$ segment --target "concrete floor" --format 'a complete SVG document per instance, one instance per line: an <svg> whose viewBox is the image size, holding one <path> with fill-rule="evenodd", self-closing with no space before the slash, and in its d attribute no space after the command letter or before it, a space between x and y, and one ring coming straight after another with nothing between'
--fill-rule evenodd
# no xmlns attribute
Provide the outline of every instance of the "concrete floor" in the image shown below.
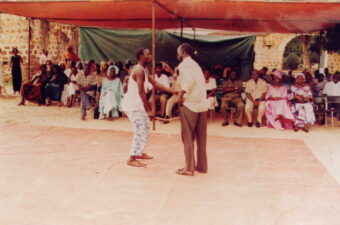
<svg viewBox="0 0 340 225"><path fill-rule="evenodd" d="M77 108L39 107L32 105L21 107L14 106L19 99L14 99L0 99L0 197L0 224L12 225L61 224L66 225L101 224L179 224L296 225L306 224L319 225L340 225L340 154L339 123L332 126L314 126L310 133L282 131L264 128L254 128L220 127L221 118L209 122L208 135L209 174L197 174L193 177L180 177L173 172L183 165L183 157L178 120L166 125L157 122L157 129L152 134L146 150L157 158L150 161L146 169L132 168L125 165L127 154L132 136L132 127L125 118L109 121L88 120L80 121Z"/></svg>

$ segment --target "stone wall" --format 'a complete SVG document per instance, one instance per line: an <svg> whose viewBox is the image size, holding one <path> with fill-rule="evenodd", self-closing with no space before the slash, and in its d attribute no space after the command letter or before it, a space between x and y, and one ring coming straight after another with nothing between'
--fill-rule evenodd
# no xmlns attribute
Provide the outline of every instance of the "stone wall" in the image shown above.
<svg viewBox="0 0 340 225"><path fill-rule="evenodd" d="M9 66L10 58L12 54L12 48L19 48L19 55L21 55L23 59L22 72L24 80L27 80L28 75L28 52L29 28L29 24L27 19L23 17L14 16L0 13L0 47L2 50L1 55L3 62L8 62L8 65L4 65L3 68L5 75L9 75Z"/></svg>
<svg viewBox="0 0 340 225"><path fill-rule="evenodd" d="M39 57L42 53L43 48L48 49L50 57L52 55L53 62L56 63L62 62L64 53L68 45L72 45L77 50L79 46L79 31L77 27L58 23L50 22L42 20L31 20L31 43L30 47L31 57L31 72L33 73L39 66Z"/></svg>
<svg viewBox="0 0 340 225"><path fill-rule="evenodd" d="M23 58L23 65L22 69L23 75L23 80L26 81L31 78L39 68L39 57L42 53L42 49L48 49L53 59L54 63L58 63L62 61L62 58L67 46L72 45L77 50L79 46L79 31L78 27L58 23L39 20L29 20L23 17L5 14L0 14L0 48L3 50L1 54L3 61L9 61L11 56L11 52L14 47L19 48L19 53ZM9 70L8 66L4 66L3 68L6 74L8 74ZM28 59L28 52L30 48L30 62Z"/></svg>
<svg viewBox="0 0 340 225"><path fill-rule="evenodd" d="M256 36L255 48L254 49L255 53L255 57L254 68L256 69L260 69L265 66L269 68L269 70L274 69L272 68L282 69L283 60L283 56L285 48L289 41L290 41L297 36L294 34L260 34Z"/></svg>
<svg viewBox="0 0 340 225"><path fill-rule="evenodd" d="M340 54L336 53L334 53L329 55L328 64L329 72L331 73L335 73L336 71L340 71Z"/></svg>

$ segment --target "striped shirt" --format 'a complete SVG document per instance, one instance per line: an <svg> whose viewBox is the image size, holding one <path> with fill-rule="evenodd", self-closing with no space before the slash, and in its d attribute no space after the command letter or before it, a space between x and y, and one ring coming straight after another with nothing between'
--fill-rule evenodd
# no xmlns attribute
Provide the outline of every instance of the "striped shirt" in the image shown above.
<svg viewBox="0 0 340 225"><path fill-rule="evenodd" d="M86 87L90 85L96 85L96 74L95 72L91 72L89 75L85 76L84 73L81 73L77 81L77 84L83 86L81 87Z"/></svg>
<svg viewBox="0 0 340 225"><path fill-rule="evenodd" d="M78 76L77 84L83 87L86 87L90 85L92 85L90 86L94 85L98 84L96 82L96 76L97 78L96 72L91 72L89 75L85 76L84 73L80 73L79 78ZM87 91L87 94L91 95L89 96L94 96L94 92L92 89L91 91Z"/></svg>

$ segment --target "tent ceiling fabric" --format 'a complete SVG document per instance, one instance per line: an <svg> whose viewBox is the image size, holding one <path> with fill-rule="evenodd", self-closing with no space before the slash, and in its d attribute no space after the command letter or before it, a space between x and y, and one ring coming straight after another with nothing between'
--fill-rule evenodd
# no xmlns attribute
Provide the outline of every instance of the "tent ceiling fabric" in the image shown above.
<svg viewBox="0 0 340 225"><path fill-rule="evenodd" d="M158 7L156 7L156 28L160 29L177 28L181 26L179 18L184 18L184 27L231 30L236 31L261 32L300 33L310 32L325 29L331 27L340 22L340 3L305 2L301 3L295 2L262 2L211 0L157 0ZM38 19L43 19L82 26L117 28L144 28L151 29L151 16L152 0L113 0L111 1L74 1L52 2L0 2L0 11L6 13L13 14ZM163 6L169 10L166 10L160 6ZM168 12L174 12L176 16Z"/></svg>

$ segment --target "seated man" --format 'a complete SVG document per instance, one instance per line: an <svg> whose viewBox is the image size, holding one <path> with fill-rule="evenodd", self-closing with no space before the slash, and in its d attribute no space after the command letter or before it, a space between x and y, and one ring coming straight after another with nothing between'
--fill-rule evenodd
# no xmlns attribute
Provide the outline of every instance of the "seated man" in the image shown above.
<svg viewBox="0 0 340 225"><path fill-rule="evenodd" d="M324 86L323 94L326 96L340 97L340 81L339 83L340 77L340 73L338 72L336 72L333 76L333 80L326 83L325 88ZM334 105L332 107L337 109L337 111L340 111L340 105L338 104ZM340 113L337 113L337 118L340 119Z"/></svg>
<svg viewBox="0 0 340 225"><path fill-rule="evenodd" d="M91 107L91 99L95 99L96 85L96 65L94 61L95 60L90 60L89 62L85 64L85 71L79 75L77 82L81 95L81 120L85 120L86 114L86 110L89 110Z"/></svg>
<svg viewBox="0 0 340 225"><path fill-rule="evenodd" d="M178 103L178 95L172 95L168 100L166 105L165 118L168 119L172 116L172 110L174 105ZM179 77L178 75L174 75L173 78L173 82L171 88L173 91L178 92L181 90L179 82ZM167 124L170 121L166 121Z"/></svg>
<svg viewBox="0 0 340 225"><path fill-rule="evenodd" d="M165 92L162 92L157 90L155 94L155 100L157 105L158 100L160 103L160 109L158 113L155 114L160 117L164 117L166 107L167 99L169 98L169 94ZM155 69L156 77L155 75L155 80L162 85L167 88L170 88L170 85L168 76L162 73L163 67L162 69L162 64L157 64ZM153 100L151 96L149 99L149 105L150 103L151 105Z"/></svg>
<svg viewBox="0 0 340 225"><path fill-rule="evenodd" d="M245 112L248 122L248 127L252 127L253 123L252 119L253 115L254 107L258 107L258 112L256 124L256 128L261 126L261 122L265 112L265 97L268 87L267 82L260 78L259 77L257 70L253 70L252 74L251 79L247 81L245 89L246 94L247 98L245 108Z"/></svg>
<svg viewBox="0 0 340 225"><path fill-rule="evenodd" d="M44 85L43 85L47 78L47 66L43 64L43 65L40 66L41 72L37 73L33 78L32 81L23 84L21 90L21 95L22 99L19 105L25 105L25 100L38 103L40 105L46 104L45 103L45 99L43 93L43 89Z"/></svg>
<svg viewBox="0 0 340 225"><path fill-rule="evenodd" d="M237 79L237 75L235 71L231 72L227 80L223 81L223 94L221 106L221 112L222 112L224 116L224 120L221 126L225 126L229 125L227 114L228 104L233 103L236 107L237 111L236 120L234 121L234 125L241 127L242 125L242 120L244 108L244 104L241 95L243 88L242 80Z"/></svg>

